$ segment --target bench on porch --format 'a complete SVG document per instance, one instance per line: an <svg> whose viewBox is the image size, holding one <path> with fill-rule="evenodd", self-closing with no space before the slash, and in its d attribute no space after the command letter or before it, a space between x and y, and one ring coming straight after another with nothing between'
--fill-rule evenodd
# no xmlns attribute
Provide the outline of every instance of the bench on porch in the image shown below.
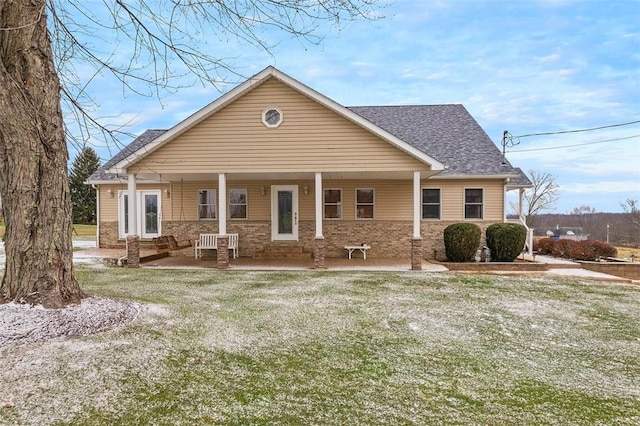
<svg viewBox="0 0 640 426"><path fill-rule="evenodd" d="M200 258L202 255L202 249L217 250L218 248L218 240L219 234L200 234L198 239L195 243L195 258ZM238 234L228 234L228 249L232 251L233 258L238 258Z"/></svg>
<svg viewBox="0 0 640 426"><path fill-rule="evenodd" d="M349 251L348 252L348 258L352 260L352 255L354 251L358 250L362 253L365 260L366 260L367 256L366 252L371 249L371 246L364 244L360 245L348 245L344 246L345 250Z"/></svg>

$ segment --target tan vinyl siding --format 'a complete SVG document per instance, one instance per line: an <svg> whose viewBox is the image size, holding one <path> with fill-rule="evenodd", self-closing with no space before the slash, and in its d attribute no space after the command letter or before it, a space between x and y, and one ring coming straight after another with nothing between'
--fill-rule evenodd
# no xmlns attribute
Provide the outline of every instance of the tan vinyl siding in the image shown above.
<svg viewBox="0 0 640 426"><path fill-rule="evenodd" d="M422 182L422 187L437 188L441 188L441 200L442 204L441 213L441 220L450 221L448 220L464 221L464 202L465 188L482 188L484 197L483 210L483 220L488 221L502 221L504 217L503 209L504 191L504 181L500 179L492 180L428 180Z"/></svg>
<svg viewBox="0 0 640 426"><path fill-rule="evenodd" d="M118 196L128 189L126 184L103 185L99 185L99 201L100 206L99 219L102 222L118 221ZM171 220L171 198L167 198L164 192L165 189L170 189L170 184L157 185L143 184L145 185L137 185L136 190L161 190L161 208L163 220ZM113 197L108 194L111 189Z"/></svg>
<svg viewBox="0 0 640 426"><path fill-rule="evenodd" d="M374 220L412 220L413 208L413 196L412 181L406 180L323 180L323 188L342 189L342 220L355 220L355 194L357 188L374 188L375 192ZM502 179L492 180L422 180L421 188L439 188L441 192L441 221L464 221L464 188L482 188L484 192L483 221L502 221L504 196ZM271 185L298 185L300 220L315 220L315 184L314 180L300 181L283 180L265 182L251 181L227 181L227 203L229 198L228 191L232 189L247 189L248 220L261 221L270 221L271 209ZM198 220L197 209L197 194L199 189L218 189L218 180L194 182L172 182L163 186L145 185L138 185L136 189L162 189L162 209L164 221L189 221ZM127 185L100 185L100 221L118 221L118 208L117 199L118 191L126 191ZM113 191L115 197L109 198L108 189ZM227 219L231 222L242 222L243 219ZM261 195L260 187L265 187L265 196ZM169 189L170 197L165 196L164 189ZM308 195L304 194L304 186L308 186ZM218 218L220 205L216 205ZM216 198L220 195L216 191Z"/></svg>
<svg viewBox="0 0 640 426"><path fill-rule="evenodd" d="M154 172L161 173L273 172L278 171L298 172L319 171L398 171L429 170L428 166L348 120L276 80L271 79L155 151L128 170L134 173ZM278 128L266 128L262 122L262 112L269 107L277 107L283 112L283 122Z"/></svg>
<svg viewBox="0 0 640 426"><path fill-rule="evenodd" d="M197 210L198 200L198 190L203 189L212 189L216 190L216 222L220 212L220 207L217 202L219 197L218 186L218 181L180 182L171 182L172 192L170 213L173 221L188 220L198 220L198 214ZM264 184L266 192L265 197L260 194L260 188L263 184L259 182L235 181L227 181L227 204L229 200L229 191L232 189L247 189L247 205L248 219L255 220L269 220L270 216L270 184ZM245 219L230 219L227 206L227 217L230 222L240 222ZM212 221L208 219L205 221Z"/></svg>

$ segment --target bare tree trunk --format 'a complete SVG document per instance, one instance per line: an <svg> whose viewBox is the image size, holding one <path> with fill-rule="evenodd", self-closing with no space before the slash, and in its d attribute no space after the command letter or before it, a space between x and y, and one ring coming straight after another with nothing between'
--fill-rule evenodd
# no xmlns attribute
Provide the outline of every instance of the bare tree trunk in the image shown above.
<svg viewBox="0 0 640 426"><path fill-rule="evenodd" d="M53 61L51 46L46 24L46 0L0 0L0 193L4 207L6 230L4 239L7 259L4 278L0 287L0 301L41 304L47 307L59 308L69 303L77 303L84 296L74 275L72 259L72 219L67 167L68 154L60 103L60 87Z"/></svg>

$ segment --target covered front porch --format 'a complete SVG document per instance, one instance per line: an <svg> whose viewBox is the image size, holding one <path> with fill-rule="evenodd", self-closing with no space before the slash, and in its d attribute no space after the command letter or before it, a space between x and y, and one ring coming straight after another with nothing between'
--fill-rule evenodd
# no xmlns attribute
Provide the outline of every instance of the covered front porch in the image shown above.
<svg viewBox="0 0 640 426"><path fill-rule="evenodd" d="M182 174L178 175L129 174L127 181L127 217L138 218L149 216L147 211L138 212L136 208L148 208L137 199L149 192L148 188L155 185L158 189L154 214L157 218L156 235L172 235L180 241L196 240L201 233L218 234L222 245L228 244L225 235L238 234L240 262L249 259L275 245L298 245L308 254L314 268L328 268L327 258L346 258L345 246L365 244L371 246L368 258L407 258L412 269L422 269L421 190L424 181L436 172L428 170L408 171L367 172L255 173ZM140 243L150 239L148 229L139 229L145 224L145 220L127 221L127 258L134 259L140 255ZM229 252L220 248L215 252L217 267L224 267L235 260L229 258ZM148 238L140 238L142 233Z"/></svg>

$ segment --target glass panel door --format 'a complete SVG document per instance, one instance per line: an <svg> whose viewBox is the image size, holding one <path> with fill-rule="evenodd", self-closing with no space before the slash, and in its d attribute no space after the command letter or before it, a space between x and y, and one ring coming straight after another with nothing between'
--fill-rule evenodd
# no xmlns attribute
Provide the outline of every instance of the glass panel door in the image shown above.
<svg viewBox="0 0 640 426"><path fill-rule="evenodd" d="M278 234L291 234L293 230L293 219L292 200L293 196L292 191L278 191Z"/></svg>
<svg viewBox="0 0 640 426"><path fill-rule="evenodd" d="M298 186L286 185L288 186L273 186L271 191L272 195L272 240L298 240Z"/></svg>
<svg viewBox="0 0 640 426"><path fill-rule="evenodd" d="M140 226L141 237L146 239L159 236L160 222L160 209L159 205L160 199L160 193L155 191L141 191L140 196L140 217L141 221Z"/></svg>

